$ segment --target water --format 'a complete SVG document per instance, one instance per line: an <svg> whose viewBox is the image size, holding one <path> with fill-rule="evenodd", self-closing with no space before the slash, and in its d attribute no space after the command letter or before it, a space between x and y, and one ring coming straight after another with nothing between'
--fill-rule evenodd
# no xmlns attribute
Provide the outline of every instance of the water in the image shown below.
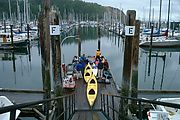
<svg viewBox="0 0 180 120"><path fill-rule="evenodd" d="M42 84L41 65L41 60L40 49L38 43L38 41L34 41L30 49L30 57L27 52L15 53L15 72L13 66L13 61L9 59L13 56L11 52L6 52L0 51L0 88L19 89L25 89L42 90L43 88ZM139 74L138 89L141 90L180 90L180 85L179 87L180 82L178 78L180 78L180 53L176 50L172 52L152 52L153 57L151 57L151 64L149 68L149 52L141 49L139 51L139 69L138 76ZM111 70L115 80L118 87L121 88L122 77L124 48L124 40L113 35L109 33L101 33L101 50L102 54L106 57L109 62ZM94 56L97 48L98 39L97 32L96 28L81 28L82 51L82 55L84 53L90 56ZM65 41L62 46L62 60L66 65L72 61L73 56L78 54L77 50L78 50L77 40L72 38ZM159 55L161 57L155 57ZM8 60L4 59L8 57ZM148 75L149 72L149 77Z"/></svg>
<svg viewBox="0 0 180 120"><path fill-rule="evenodd" d="M155 57L151 57L151 61L150 70L149 69L148 71L149 58L149 54L145 52L145 51L141 49L139 65L139 85L141 89L145 89L160 90L179 90L179 88L180 88L178 84L180 83L179 79L180 75L179 76L180 70L180 53L178 52L152 52L152 55ZM149 70L150 72L148 75ZM179 51L178 49L177 51ZM159 57L156 57L157 56Z"/></svg>

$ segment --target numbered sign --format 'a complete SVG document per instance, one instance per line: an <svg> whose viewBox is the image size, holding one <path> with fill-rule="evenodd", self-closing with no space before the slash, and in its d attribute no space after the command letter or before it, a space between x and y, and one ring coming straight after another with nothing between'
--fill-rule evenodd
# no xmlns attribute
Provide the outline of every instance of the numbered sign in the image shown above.
<svg viewBox="0 0 180 120"><path fill-rule="evenodd" d="M58 25L50 25L50 35L60 35L60 26Z"/></svg>
<svg viewBox="0 0 180 120"><path fill-rule="evenodd" d="M125 26L125 35L128 36L134 36L135 32L135 26Z"/></svg>

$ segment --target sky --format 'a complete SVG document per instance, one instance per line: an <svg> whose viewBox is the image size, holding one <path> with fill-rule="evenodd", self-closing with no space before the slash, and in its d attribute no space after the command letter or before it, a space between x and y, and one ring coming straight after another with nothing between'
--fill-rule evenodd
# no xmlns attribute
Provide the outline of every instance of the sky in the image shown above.
<svg viewBox="0 0 180 120"><path fill-rule="evenodd" d="M126 15L126 11L129 10L136 10L136 13L137 19L144 20L149 20L149 16L150 0L84 0L82 1L89 2L97 3L104 6L111 6L116 8L123 9L123 10ZM170 20L171 21L180 21L180 0L171 0ZM158 20L159 18L160 4L160 0L152 0L152 11L151 16L153 13L153 8L154 10L154 20ZM162 15L161 19L163 20L167 20L168 8L168 4L169 0L162 0Z"/></svg>

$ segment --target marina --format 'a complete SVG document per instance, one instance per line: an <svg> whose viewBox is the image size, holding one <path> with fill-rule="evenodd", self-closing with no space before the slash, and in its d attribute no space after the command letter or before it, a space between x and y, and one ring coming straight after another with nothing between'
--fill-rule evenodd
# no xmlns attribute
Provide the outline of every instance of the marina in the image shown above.
<svg viewBox="0 0 180 120"><path fill-rule="evenodd" d="M120 9L109 6L103 6L89 2L83 1L68 1L44 0L43 2L27 0L13 2L10 0L6 2L9 9L2 7L2 19L0 16L0 100L0 120L83 120L163 120L167 119L172 120L178 120L180 105L179 101L180 89L179 83L180 61L180 52L179 48L180 44L179 36L180 30L180 22L172 20L175 6L174 1L169 0L166 4L160 0L159 10L159 20L155 17L154 8L151 7L156 4L149 0L150 8L143 12L149 11L149 21L139 17L139 10L127 10L126 13L120 5ZM161 15L163 5L167 6L166 14L167 18L165 21ZM81 9L84 13L78 10ZM11 12L16 10L16 13Z"/></svg>

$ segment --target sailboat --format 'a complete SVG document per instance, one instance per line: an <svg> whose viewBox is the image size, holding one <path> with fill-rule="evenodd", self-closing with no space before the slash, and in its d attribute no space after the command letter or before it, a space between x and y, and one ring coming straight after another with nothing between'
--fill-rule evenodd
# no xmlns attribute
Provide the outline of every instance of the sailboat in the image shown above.
<svg viewBox="0 0 180 120"><path fill-rule="evenodd" d="M180 47L180 40L178 40L174 38L168 38L169 21L170 5L170 0L169 0L168 11L168 18L167 27L167 31L164 35L166 36L163 36L158 33L160 35L156 37L155 37L153 41L150 41L150 37L148 37L150 36L146 37L146 39L140 42L139 46L142 47L149 47L151 46L149 45L153 45L151 47L153 48L169 48ZM154 37L154 33L153 33L151 37ZM159 4L162 5L162 4L163 3ZM161 6L159 7L161 8ZM161 11L161 9L159 10ZM160 25L160 22L159 23Z"/></svg>

